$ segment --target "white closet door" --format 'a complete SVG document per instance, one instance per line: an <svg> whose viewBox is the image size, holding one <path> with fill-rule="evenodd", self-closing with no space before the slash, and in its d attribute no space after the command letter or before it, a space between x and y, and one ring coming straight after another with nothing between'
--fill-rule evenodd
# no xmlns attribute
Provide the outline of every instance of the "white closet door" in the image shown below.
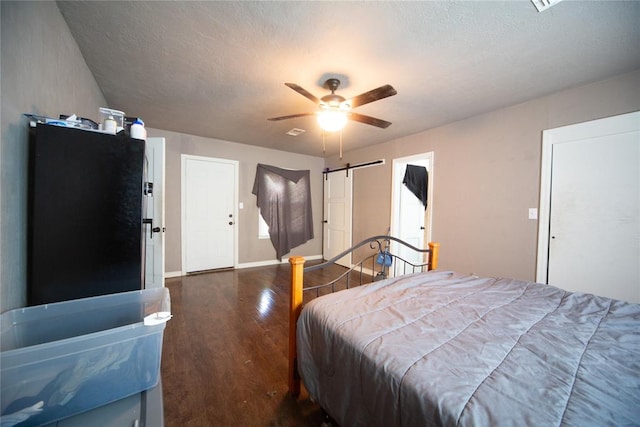
<svg viewBox="0 0 640 427"><path fill-rule="evenodd" d="M587 124L594 128L585 134L579 128L553 143L549 226L548 267L548 283L572 291L580 291L640 303L640 130L631 131L612 125L605 119L596 127L592 121ZM636 124L636 128L640 127L640 119Z"/></svg>

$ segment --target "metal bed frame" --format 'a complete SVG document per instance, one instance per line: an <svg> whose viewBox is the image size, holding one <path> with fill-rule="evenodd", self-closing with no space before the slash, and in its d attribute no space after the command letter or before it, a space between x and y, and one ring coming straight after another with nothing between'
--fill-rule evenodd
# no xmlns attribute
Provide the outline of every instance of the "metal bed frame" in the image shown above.
<svg viewBox="0 0 640 427"><path fill-rule="evenodd" d="M288 377L289 391L292 396L298 396L300 392L300 378L297 367L296 326L303 304L303 292L310 291L315 291L316 296L320 296L320 291L326 289L335 292L338 284L344 282L346 288L353 287L351 276L354 271L359 275L357 286L390 277L436 269L438 264L439 248L439 243L433 242L428 243L428 249L421 249L392 236L384 235L377 235L364 240L323 263L306 267L304 257L298 256L289 257L291 268L290 293L289 331L289 364ZM339 259L366 245L374 251L350 268L345 267L345 271L330 281L322 284L304 287L304 273L320 270L334 265ZM427 257L427 262L414 263L389 252L391 240ZM365 265L369 265L371 262L371 269L365 273Z"/></svg>

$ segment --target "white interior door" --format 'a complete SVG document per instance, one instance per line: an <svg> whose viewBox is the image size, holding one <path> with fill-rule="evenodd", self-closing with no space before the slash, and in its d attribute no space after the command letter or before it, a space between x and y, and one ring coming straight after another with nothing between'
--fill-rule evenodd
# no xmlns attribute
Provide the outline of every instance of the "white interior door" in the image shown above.
<svg viewBox="0 0 640 427"><path fill-rule="evenodd" d="M231 267L235 267L237 256L237 229L236 225L237 209L237 186L238 162L227 160L183 155L183 221L183 269L185 273Z"/></svg>
<svg viewBox="0 0 640 427"><path fill-rule="evenodd" d="M144 227L145 241L145 288L164 287L164 233L165 229L164 216L165 152L165 138L148 138L146 142L145 153L147 165L147 182L152 183L152 189L146 193L146 218L152 220L151 224Z"/></svg>
<svg viewBox="0 0 640 427"><path fill-rule="evenodd" d="M548 225L548 260L546 282L570 291L580 291L640 303L640 112L633 115L620 116L552 130L545 135L547 144L553 139L550 149L551 155L551 164Z"/></svg>
<svg viewBox="0 0 640 427"><path fill-rule="evenodd" d="M430 221L432 208L431 195L433 185L432 166L433 153L426 153L418 155L393 160L392 205L392 214L391 235L398 238L419 248L424 248L431 235ZM429 177L427 210L421 202L403 183L407 164L426 167ZM419 254L402 245L398 245L392 242L391 251L404 259L417 264L425 261L424 255Z"/></svg>
<svg viewBox="0 0 640 427"><path fill-rule="evenodd" d="M399 215L398 234L399 238L412 245L419 248L424 248L425 232L425 207L417 197L403 184L400 188ZM419 256L415 251L408 250L405 246L400 246L398 253L401 257L415 263L423 262L424 257Z"/></svg>
<svg viewBox="0 0 640 427"><path fill-rule="evenodd" d="M323 257L329 260L343 251L350 248L352 244L352 185L353 171L342 170L325 174L324 185L324 210ZM352 260L350 254L341 258L337 263L350 268Z"/></svg>

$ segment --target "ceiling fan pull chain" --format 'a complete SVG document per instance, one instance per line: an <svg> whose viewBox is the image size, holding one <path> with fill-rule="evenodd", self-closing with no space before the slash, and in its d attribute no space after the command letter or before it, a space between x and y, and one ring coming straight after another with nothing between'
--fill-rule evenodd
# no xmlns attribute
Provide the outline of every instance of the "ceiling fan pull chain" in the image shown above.
<svg viewBox="0 0 640 427"><path fill-rule="evenodd" d="M323 154L324 155L326 150L325 137L325 132L323 131L321 131L322 137Z"/></svg>
<svg viewBox="0 0 640 427"><path fill-rule="evenodd" d="M340 141L339 140L340 149L340 160L342 160L343 152L342 135L342 130L340 130L340 137L339 135Z"/></svg>

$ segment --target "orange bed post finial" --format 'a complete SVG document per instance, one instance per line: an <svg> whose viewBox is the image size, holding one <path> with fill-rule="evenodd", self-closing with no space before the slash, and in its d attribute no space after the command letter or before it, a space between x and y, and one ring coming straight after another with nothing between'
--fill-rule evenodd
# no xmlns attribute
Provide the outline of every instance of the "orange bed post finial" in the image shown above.
<svg viewBox="0 0 640 427"><path fill-rule="evenodd" d="M430 242L428 243L429 251L429 265L428 270L434 270L438 268L438 264L439 250L440 244L437 242Z"/></svg>
<svg viewBox="0 0 640 427"><path fill-rule="evenodd" d="M303 272L305 260L302 256L293 256L288 259L291 266L290 287L290 303L289 326L289 364L288 377L289 391L292 396L297 397L300 392L300 379L297 369L296 327L298 318L300 314L302 307Z"/></svg>

